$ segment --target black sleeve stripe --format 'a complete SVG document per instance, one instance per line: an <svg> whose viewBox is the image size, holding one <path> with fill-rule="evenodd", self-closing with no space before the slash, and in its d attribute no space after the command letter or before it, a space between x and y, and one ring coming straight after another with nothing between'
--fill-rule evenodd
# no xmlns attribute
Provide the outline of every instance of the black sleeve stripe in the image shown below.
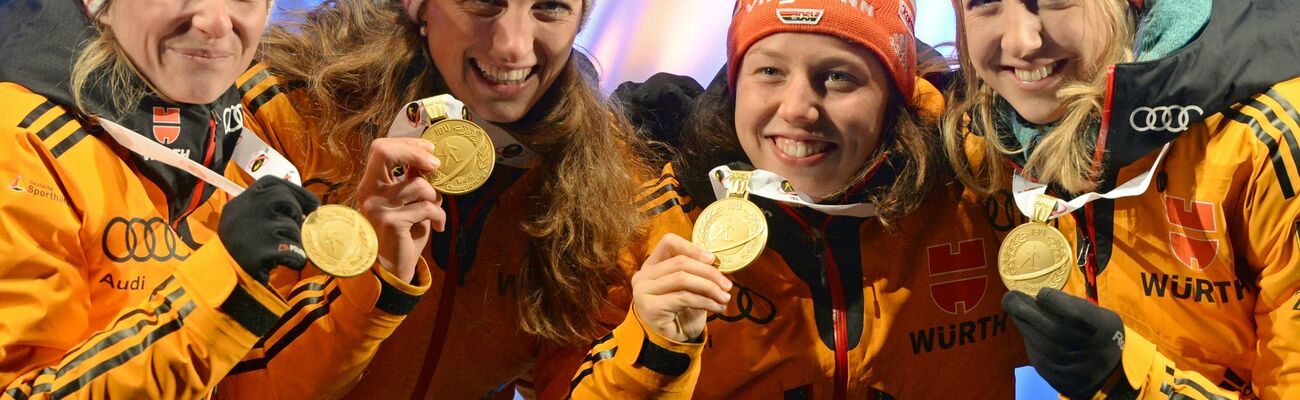
<svg viewBox="0 0 1300 400"><path fill-rule="evenodd" d="M606 360L612 358L616 355L618 347L615 347L602 351L590 354L583 360L583 363L590 362L595 363Z"/></svg>
<svg viewBox="0 0 1300 400"><path fill-rule="evenodd" d="M304 292L309 291L322 291L326 286L336 278L331 277L322 282L313 282L295 287L286 298L292 300ZM292 312L285 314L288 315L292 315Z"/></svg>
<svg viewBox="0 0 1300 400"><path fill-rule="evenodd" d="M140 343L124 350L116 356L101 363L66 385L53 392L50 398L63 398L76 391L103 374L127 362L144 352L145 349L157 341L178 330L183 326L184 320L197 306L193 301L189 301L182 306L176 319L166 324L160 326L152 332Z"/></svg>
<svg viewBox="0 0 1300 400"><path fill-rule="evenodd" d="M274 85L269 87L250 102L248 109L250 113L255 115L259 109L274 98L282 93L281 85ZM284 90L292 91L305 85L301 82L291 82L286 85Z"/></svg>
<svg viewBox="0 0 1300 400"><path fill-rule="evenodd" d="M278 341L269 347L263 357L250 360L241 361L230 371L229 375L234 375L240 373L266 368L267 364L281 351L290 344L299 336L309 328L315 321L329 312L330 306L333 302L341 293L340 288L336 287L329 294L323 306L312 311L308 314L296 325Z"/></svg>
<svg viewBox="0 0 1300 400"><path fill-rule="evenodd" d="M1267 147L1269 155L1279 181L1279 185L1285 197L1289 199L1295 196L1295 191L1291 184L1282 156L1278 150L1278 143L1266 132L1262 129L1257 120L1240 112L1240 110L1236 110L1232 115L1232 120L1248 125L1250 129L1254 132L1257 138Z"/></svg>
<svg viewBox="0 0 1300 400"><path fill-rule="evenodd" d="M37 136L43 141L46 140L55 133L73 121L73 118L68 114L65 113L60 115L44 126L37 132Z"/></svg>
<svg viewBox="0 0 1300 400"><path fill-rule="evenodd" d="M647 218L656 216L672 208L681 204L678 197L671 197L662 203L642 213Z"/></svg>
<svg viewBox="0 0 1300 400"><path fill-rule="evenodd" d="M182 287L181 289L164 297L163 302L149 315L159 315L168 311L171 309L171 303L178 299L184 292ZM170 276L155 288L148 298L151 301L155 300L160 293L171 288L174 281L175 283L175 275ZM115 326L136 315L146 313L145 309L136 309L119 316L110 326ZM84 347L92 343L94 343L88 340L69 350L64 354L75 354L81 352Z"/></svg>
<svg viewBox="0 0 1300 400"><path fill-rule="evenodd" d="M653 343L648 337L643 340L641 350L636 359L636 364L640 365L662 375L666 376L675 377L685 373L691 363L690 355L680 353L661 347Z"/></svg>
<svg viewBox="0 0 1300 400"><path fill-rule="evenodd" d="M612 331L600 338L593 341L590 345L590 347L595 347L608 341L614 338Z"/></svg>
<svg viewBox="0 0 1300 400"><path fill-rule="evenodd" d="M383 279L378 277L378 273L375 271L376 277L381 283L381 291L376 303L375 307L389 314L404 316L409 314L419 302L421 296L409 294L399 289Z"/></svg>
<svg viewBox="0 0 1300 400"><path fill-rule="evenodd" d="M32 387L23 388L17 387L7 390L3 393L14 400L25 400L30 397L29 393L45 392L49 392L52 385L50 382ZM47 367L42 369L37 376L47 375L51 375L55 373L55 370ZM33 379L34 383L37 379Z"/></svg>
<svg viewBox="0 0 1300 400"><path fill-rule="evenodd" d="M46 101L37 106L22 120L18 126L21 129L29 129L33 123L41 117L47 113L47 112L55 107L53 103Z"/></svg>
<svg viewBox="0 0 1300 400"><path fill-rule="evenodd" d="M569 394L566 396L566 400L572 398L573 392L580 383L587 377L593 374L594 370L592 366L581 371L571 382Z"/></svg>
<svg viewBox="0 0 1300 400"><path fill-rule="evenodd" d="M262 338L256 343L255 348L263 348L266 340L270 339L269 333L278 332L283 326L296 315L302 312L302 309L310 305L318 304L323 301L326 294L322 292L313 296L303 298L294 303L288 311L281 316ZM309 291L322 291L332 283L334 282L335 277L331 277L322 283L311 283L297 287L291 293L289 297L290 301L298 297L301 293Z"/></svg>
<svg viewBox="0 0 1300 400"><path fill-rule="evenodd" d="M166 296L163 301L149 314L155 317L140 320L132 327L114 332L74 358L64 363L57 372L60 376L74 369L87 360L93 357L102 351L129 338L138 336L147 326L158 324L157 317L171 311L173 303L186 294L184 287L180 287ZM133 315L147 313L144 309L136 309L119 317L118 322L124 321Z"/></svg>
<svg viewBox="0 0 1300 400"><path fill-rule="evenodd" d="M59 157L78 143L88 135L84 129L79 129L66 138L57 145L51 149L52 155L57 158Z"/></svg>
<svg viewBox="0 0 1300 400"><path fill-rule="evenodd" d="M1267 118L1270 125L1282 133L1282 137L1287 143L1289 152L1291 156L1293 164L1300 170L1300 144L1298 144L1294 133L1291 126L1282 121L1276 111L1256 97L1251 101L1250 106L1260 111ZM1286 169L1276 171L1277 175L1289 174ZM1280 154L1275 157L1281 158ZM1287 196L1288 199L1293 196Z"/></svg>
<svg viewBox="0 0 1300 400"><path fill-rule="evenodd" d="M645 196L639 198L634 202L634 207L638 209L651 202L661 197L666 194L672 193L678 188L672 184L668 184L661 187L657 190Z"/></svg>
<svg viewBox="0 0 1300 400"><path fill-rule="evenodd" d="M1183 378L1176 378L1173 383L1191 387L1207 399L1214 400L1228 400L1228 398L1211 393L1204 387L1195 381Z"/></svg>
<svg viewBox="0 0 1300 400"><path fill-rule="evenodd" d="M255 87L261 83L270 76L269 71L265 68L252 76L247 82L239 86L238 91L241 96L245 96Z"/></svg>
<svg viewBox="0 0 1300 400"><path fill-rule="evenodd" d="M260 303L242 287L236 286L219 308L238 323L245 329L257 336L265 336L280 318Z"/></svg>
<svg viewBox="0 0 1300 400"><path fill-rule="evenodd" d="M1232 383L1235 387L1239 388L1243 388L1247 383L1245 380L1235 373L1232 369L1228 368L1225 372L1224 376L1226 381Z"/></svg>
<svg viewBox="0 0 1300 400"><path fill-rule="evenodd" d="M647 190L653 187L659 186L667 180L671 179L676 183L676 178L674 173L669 172L665 172L660 175L655 181L643 184L639 186L639 190Z"/></svg>

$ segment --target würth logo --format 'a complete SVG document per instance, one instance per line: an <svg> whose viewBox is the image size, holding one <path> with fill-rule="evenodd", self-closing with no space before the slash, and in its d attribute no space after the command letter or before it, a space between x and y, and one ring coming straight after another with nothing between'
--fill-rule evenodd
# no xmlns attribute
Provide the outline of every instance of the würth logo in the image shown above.
<svg viewBox="0 0 1300 400"><path fill-rule="evenodd" d="M1220 242L1217 238L1218 208L1215 203L1198 201L1165 195L1165 209L1168 221L1171 225L1169 233L1169 242L1172 253L1183 265L1195 271L1202 271L1213 265L1219 252Z"/></svg>
<svg viewBox="0 0 1300 400"><path fill-rule="evenodd" d="M180 108L158 107L153 107L153 126L152 131L156 141L162 144L170 144L178 140L181 133Z"/></svg>
<svg viewBox="0 0 1300 400"><path fill-rule="evenodd" d="M776 10L778 18L785 24L804 25L817 25L821 20L825 11L821 9L785 8L780 8Z"/></svg>
<svg viewBox="0 0 1300 400"><path fill-rule="evenodd" d="M987 286L987 274L978 271L985 269L987 265L983 239L973 239L954 244L950 243L927 247L928 266L931 282L929 289L934 304L947 313L953 315L965 314L975 309L984 297Z"/></svg>

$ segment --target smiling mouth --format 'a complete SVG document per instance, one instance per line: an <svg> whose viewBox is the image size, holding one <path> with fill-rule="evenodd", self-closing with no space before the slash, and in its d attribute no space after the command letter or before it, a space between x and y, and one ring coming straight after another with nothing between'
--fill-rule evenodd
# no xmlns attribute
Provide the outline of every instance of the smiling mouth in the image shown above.
<svg viewBox="0 0 1300 400"><path fill-rule="evenodd" d="M484 78L491 83L505 85L521 85L529 78L535 74L538 68L536 66L528 68L510 69L503 69L488 65L481 64L475 59L471 59L470 61L476 71Z"/></svg>
<svg viewBox="0 0 1300 400"><path fill-rule="evenodd" d="M782 153L790 157L798 159L812 157L832 151L837 145L827 142L807 140L798 140L781 137L774 137L772 139L777 149Z"/></svg>
<svg viewBox="0 0 1300 400"><path fill-rule="evenodd" d="M1052 76L1057 72L1064 62L1064 60L1056 62L1035 69L1029 70L1010 68L1018 80L1025 83L1032 83L1037 82Z"/></svg>

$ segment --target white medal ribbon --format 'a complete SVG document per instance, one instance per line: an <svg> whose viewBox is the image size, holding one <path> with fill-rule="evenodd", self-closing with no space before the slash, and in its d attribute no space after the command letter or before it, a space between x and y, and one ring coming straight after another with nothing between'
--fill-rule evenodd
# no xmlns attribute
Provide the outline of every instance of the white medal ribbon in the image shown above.
<svg viewBox="0 0 1300 400"><path fill-rule="evenodd" d="M759 169L754 169L752 173L748 189L750 194L781 202L796 204L813 209L826 214L838 216L849 216L863 218L873 217L877 214L874 205L867 203L860 203L836 205L818 204L808 195L795 191L785 189L786 179L772 172ZM710 171L709 175L715 195L719 200L727 197L727 183L732 173L730 168L724 165L715 168Z"/></svg>
<svg viewBox="0 0 1300 400"><path fill-rule="evenodd" d="M146 137L107 119L99 119L100 124L109 135L118 143L129 150L148 158L182 170L228 193L233 198L244 192L244 188L220 174ZM232 162L236 162L247 173L255 179L268 175L280 177L301 186L299 171L290 162L260 139L256 134L244 128L232 156Z"/></svg>
<svg viewBox="0 0 1300 400"><path fill-rule="evenodd" d="M467 113L464 103L447 94L440 95L411 102L403 106L390 126L388 137L401 138L419 138L429 125L432 118L465 119ZM529 148L502 129L494 124L471 116L470 121L484 128L494 145L497 163L519 168L531 168L539 162L538 153ZM429 110L432 108L441 108L441 110Z"/></svg>
<svg viewBox="0 0 1300 400"><path fill-rule="evenodd" d="M1166 143L1162 149L1150 170L1144 172L1104 194L1100 194L1093 192L1081 195L1067 202L1061 199L1052 198L1056 205L1053 211L1047 219L1047 221L1072 212L1095 200L1102 199L1115 199L1139 195L1145 192L1148 188L1156 171L1170 148L1170 144ZM1023 215L1032 218L1035 203L1040 195L1045 195L1047 185L1030 181L1018 173L1013 174L1012 190L1017 207Z"/></svg>

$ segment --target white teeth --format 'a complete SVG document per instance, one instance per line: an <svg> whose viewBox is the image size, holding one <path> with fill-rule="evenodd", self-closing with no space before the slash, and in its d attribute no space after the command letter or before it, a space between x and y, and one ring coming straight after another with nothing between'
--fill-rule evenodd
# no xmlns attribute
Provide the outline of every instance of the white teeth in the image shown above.
<svg viewBox="0 0 1300 400"><path fill-rule="evenodd" d="M1026 70L1015 69L1014 72L1018 79L1024 82L1029 83L1036 82L1052 75L1054 71L1054 64L1050 64L1043 67L1033 70L1026 71Z"/></svg>
<svg viewBox="0 0 1300 400"><path fill-rule="evenodd" d="M829 143L817 141L800 141L781 137L775 138L775 143L779 150L789 156L796 158L802 158L807 157L825 152L829 148Z"/></svg>
<svg viewBox="0 0 1300 400"><path fill-rule="evenodd" d="M530 74L532 70L531 68L526 68L509 70L505 69L499 69L492 66L474 62L477 69L487 78L495 83L506 84L518 84L523 82Z"/></svg>

